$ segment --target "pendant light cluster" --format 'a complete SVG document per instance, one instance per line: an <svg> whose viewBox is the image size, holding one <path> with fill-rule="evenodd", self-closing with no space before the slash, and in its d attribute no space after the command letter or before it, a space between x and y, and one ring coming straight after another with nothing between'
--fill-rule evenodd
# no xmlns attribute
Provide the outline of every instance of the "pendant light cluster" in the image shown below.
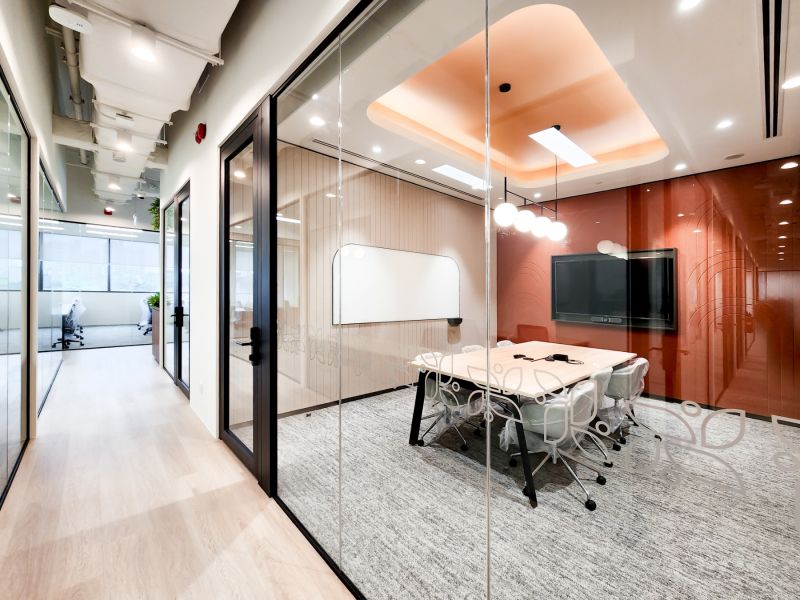
<svg viewBox="0 0 800 600"><path fill-rule="evenodd" d="M557 159L556 162L556 175L554 209L542 202L530 201L533 207L539 209L539 216L535 215L533 211L527 209L528 199L518 194L508 191L507 184L507 178L504 178L504 201L494 209L494 221L500 227L509 227L513 225L515 229L521 233L530 233L536 238L542 239L546 237L553 241L562 241L566 236L568 231L566 225L558 219ZM508 194L523 199L523 206L520 210L515 204L508 202ZM553 219L544 215L545 209L553 214Z"/></svg>

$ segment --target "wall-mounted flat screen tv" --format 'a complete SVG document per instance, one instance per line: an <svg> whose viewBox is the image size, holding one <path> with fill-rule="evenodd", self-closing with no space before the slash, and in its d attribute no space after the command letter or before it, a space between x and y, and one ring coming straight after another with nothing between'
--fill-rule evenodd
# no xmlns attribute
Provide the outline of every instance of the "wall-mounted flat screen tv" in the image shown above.
<svg viewBox="0 0 800 600"><path fill-rule="evenodd" d="M552 256L551 275L552 320L559 321L665 330L674 330L677 324L676 291L676 249L661 249L629 252L624 258L603 254L581 254Z"/></svg>

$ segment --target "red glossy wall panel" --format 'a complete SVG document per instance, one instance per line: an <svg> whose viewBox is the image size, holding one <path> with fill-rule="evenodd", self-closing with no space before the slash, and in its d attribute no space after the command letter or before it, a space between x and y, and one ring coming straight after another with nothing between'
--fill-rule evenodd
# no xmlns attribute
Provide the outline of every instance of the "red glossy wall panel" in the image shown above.
<svg viewBox="0 0 800 600"><path fill-rule="evenodd" d="M795 344L800 326L800 291L798 210L800 206L800 169L782 170L783 159L564 199L559 204L559 215L569 228L567 239L558 243L507 230L498 232L497 278L498 336L522 340L547 336L550 340L635 352L651 361L647 393L721 407L742 408L754 414L800 417L800 345ZM677 248L678 327L675 333L557 322L550 319L550 263L552 255L596 252L597 243L606 238L634 250ZM785 198L794 200L790 206L778 204Z"/></svg>

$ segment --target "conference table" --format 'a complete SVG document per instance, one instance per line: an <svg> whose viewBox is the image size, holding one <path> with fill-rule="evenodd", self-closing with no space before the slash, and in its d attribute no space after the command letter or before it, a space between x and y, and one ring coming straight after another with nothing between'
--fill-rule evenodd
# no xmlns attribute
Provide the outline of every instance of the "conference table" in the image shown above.
<svg viewBox="0 0 800 600"><path fill-rule="evenodd" d="M518 408L524 398L538 398L589 378L595 372L624 364L637 356L633 353L537 341L533 341L497 348L491 348L488 352L491 394L492 401L506 402L507 407L516 419L517 437L526 484L525 492L532 507L536 506L536 496L525 437ZM438 372L446 382L454 381L466 382L468 388L485 388L487 384L486 370L488 353L484 350L448 355L420 356L410 364L419 369L419 375L409 440L410 445L423 445L419 435L426 392L425 378ZM544 360L555 353L569 356L570 362ZM522 354L526 358L514 358Z"/></svg>

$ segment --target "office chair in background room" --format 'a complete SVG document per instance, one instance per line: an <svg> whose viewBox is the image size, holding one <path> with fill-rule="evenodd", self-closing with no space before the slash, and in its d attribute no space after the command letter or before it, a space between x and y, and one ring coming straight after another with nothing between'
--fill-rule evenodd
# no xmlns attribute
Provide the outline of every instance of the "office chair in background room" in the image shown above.
<svg viewBox="0 0 800 600"><path fill-rule="evenodd" d="M143 335L147 335L152 332L152 311L146 297L140 300L140 320L137 325L137 329L140 330L144 329Z"/></svg>
<svg viewBox="0 0 800 600"><path fill-rule="evenodd" d="M425 397L433 401L433 408L439 407L438 410L423 416L421 420L435 419L419 438L419 445L425 445L424 438L440 423L436 438L440 437L445 431L451 428L455 430L462 442L461 451L468 451L469 445L458 427L463 424L473 427L476 435L480 435L481 428L468 421L469 417L477 413L481 399L480 395L470 396L474 390L465 388L460 384L456 386L448 375L430 370L425 378ZM429 365L433 368L440 368L447 358L437 351L416 356L414 360Z"/></svg>
<svg viewBox="0 0 800 600"><path fill-rule="evenodd" d="M544 404L529 402L522 405L520 411L529 454L547 453L530 475L534 476L549 459L555 464L560 461L580 487L586 496L585 507L591 511L596 510L596 503L592 500L588 491L567 460L571 460L597 474L595 481L601 485L605 485L606 480L603 474L592 464L574 456L570 451L578 449L586 433L584 427L592 420L595 403L595 383L591 381L583 381L574 385L566 394L552 395L548 397ZM515 421L509 419L500 434L500 446L506 451L513 445L517 445L516 428ZM518 452L511 454L512 459L521 455Z"/></svg>
<svg viewBox="0 0 800 600"><path fill-rule="evenodd" d="M75 335L78 339L83 340L85 336L81 335L78 335L78 333L82 334L83 330L82 319L84 314L86 313L87 309L79 297L74 300L73 305L75 309L74 316L74 326L76 334ZM83 342L80 343L83 345Z"/></svg>
<svg viewBox="0 0 800 600"><path fill-rule="evenodd" d="M635 414L635 406L644 389L644 381L649 369L649 360L640 357L635 359L629 365L616 369L612 373L607 390L607 395L619 402L622 422L619 429L620 433L620 443L626 443L622 430L625 420L629 421L635 426L646 429L653 433L656 439L661 439L659 433L639 420ZM635 433L629 432L630 435L639 435Z"/></svg>
<svg viewBox="0 0 800 600"><path fill-rule="evenodd" d="M72 343L78 343L84 347L83 336L79 334L80 326L78 318L79 310L79 305L77 301L74 301L70 308L69 312L66 316L62 317L63 321L62 326L62 337L58 338L50 347L54 348L61 343L63 349L69 349ZM85 306L82 311L85 312Z"/></svg>
<svg viewBox="0 0 800 600"><path fill-rule="evenodd" d="M499 340L496 345L498 348L509 347L513 346L515 344L510 340Z"/></svg>

